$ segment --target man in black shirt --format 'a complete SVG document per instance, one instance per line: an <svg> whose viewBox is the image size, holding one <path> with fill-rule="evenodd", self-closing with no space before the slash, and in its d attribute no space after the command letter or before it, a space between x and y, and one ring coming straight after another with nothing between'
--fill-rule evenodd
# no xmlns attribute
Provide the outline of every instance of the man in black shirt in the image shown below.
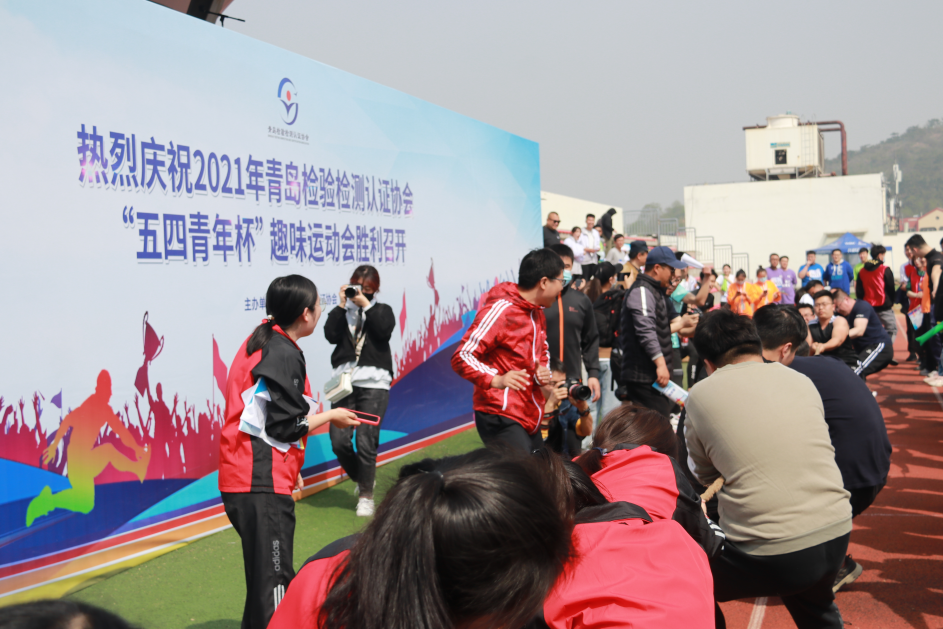
<svg viewBox="0 0 943 629"><path fill-rule="evenodd" d="M836 311L848 320L849 336L853 341L855 351L858 355L859 365L855 372L864 380L869 375L879 372L888 366L893 358L893 348L891 340L873 307L867 302L850 298L848 294L836 288L834 301Z"/></svg>
<svg viewBox="0 0 943 629"><path fill-rule="evenodd" d="M563 362L568 379L582 380L582 369L585 365L588 385L593 394L592 402L598 401L600 395L599 370L599 337L592 303L586 295L566 284L556 302L544 310L547 328L547 339L551 357L556 357ZM564 264L564 279L572 268L573 261L571 249L567 245L559 244L549 248L560 256ZM561 317L563 322L562 333L563 346L561 351Z"/></svg>
<svg viewBox="0 0 943 629"><path fill-rule="evenodd" d="M773 305L760 308L755 314L753 320L763 346L764 359L788 366L809 378L821 397L831 442L835 450L835 459L841 473L844 487L851 495L852 517L856 517L871 505L886 482L890 464L891 447L881 409L865 384L836 358L826 356L808 357L796 356L796 348L802 344L809 330L800 315L790 309ZM847 555L834 586L835 590L855 580L863 569Z"/></svg>
<svg viewBox="0 0 943 629"><path fill-rule="evenodd" d="M547 222L543 227L543 231L544 247L547 248L560 244L560 238L557 229L560 223L559 215L555 212L550 212L547 218Z"/></svg>
<svg viewBox="0 0 943 629"><path fill-rule="evenodd" d="M939 251L930 247L921 235L915 234L908 239L905 244L905 251L912 260L916 256L926 258L926 272L929 277L929 285L932 296L930 319L927 329L934 327L939 321L943 310L943 304L938 303L943 299L943 291L938 290L943 269L943 254ZM931 372L936 371L943 348L939 335L935 335L924 344L924 349L931 358L930 362L932 367Z"/></svg>

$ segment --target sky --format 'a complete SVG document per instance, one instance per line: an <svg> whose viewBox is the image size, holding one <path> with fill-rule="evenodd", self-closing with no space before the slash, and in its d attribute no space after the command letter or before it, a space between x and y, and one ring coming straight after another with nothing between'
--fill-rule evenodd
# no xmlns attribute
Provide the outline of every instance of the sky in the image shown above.
<svg viewBox="0 0 943 629"><path fill-rule="evenodd" d="M842 120L847 128L849 149L857 149L943 115L943 82L939 82L939 24L943 23L943 3L930 1L891 3L870 1L765 3L749 2L642 2L595 0L587 2L481 0L472 3L419 1L377 2L302 0L235 0L225 12L246 22L227 21L225 27L410 94L540 143L541 189L635 210L652 201L665 205L683 198L683 185L747 180L742 126L764 124L766 116L791 112L806 120ZM827 157L840 153L838 133L825 134Z"/></svg>

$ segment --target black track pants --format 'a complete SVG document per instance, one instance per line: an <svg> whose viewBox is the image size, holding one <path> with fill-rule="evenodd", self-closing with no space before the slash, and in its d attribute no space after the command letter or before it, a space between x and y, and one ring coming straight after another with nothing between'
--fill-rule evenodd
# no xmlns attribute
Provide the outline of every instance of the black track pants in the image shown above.
<svg viewBox="0 0 943 629"><path fill-rule="evenodd" d="M543 439L539 430L534 434L528 434L521 424L509 418L497 415L475 411L475 424L480 437L487 447L493 447L499 444L521 451L530 453L543 447Z"/></svg>
<svg viewBox="0 0 943 629"><path fill-rule="evenodd" d="M832 588L836 576L843 563L851 533L803 550L781 555L767 556L748 555L728 540L722 554L710 560L714 583L715 600L721 602L745 598L780 596L798 629L843 629L843 621L834 600ZM716 629L725 629L726 625L720 607L716 606Z"/></svg>
<svg viewBox="0 0 943 629"><path fill-rule="evenodd" d="M227 516L241 538L246 582L246 598L241 629L265 629L295 574L293 567L293 540L295 524L294 502L291 496L271 493L223 493L222 500Z"/></svg>
<svg viewBox="0 0 943 629"><path fill-rule="evenodd" d="M355 428L351 427L339 428L331 424L329 428L332 450L347 475L358 485L361 496L369 497L373 495L376 470L376 463L381 427L363 423ZM384 418L389 402L389 390L357 387L355 386L351 395L333 404L331 408L345 408L362 412ZM351 441L356 431L356 452Z"/></svg>

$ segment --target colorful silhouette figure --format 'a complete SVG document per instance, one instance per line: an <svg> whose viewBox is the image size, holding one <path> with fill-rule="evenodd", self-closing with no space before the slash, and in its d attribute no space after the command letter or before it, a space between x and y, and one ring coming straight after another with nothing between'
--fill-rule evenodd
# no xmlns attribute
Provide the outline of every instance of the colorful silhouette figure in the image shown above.
<svg viewBox="0 0 943 629"><path fill-rule="evenodd" d="M53 493L48 485L29 504L26 516L26 527L31 526L35 519L45 515L58 508L85 514L91 512L95 505L95 478L110 464L118 471L134 473L143 483L147 470L151 453L146 445L140 446L109 404L112 393L111 378L107 370L102 370L99 374L95 393L65 417L56 432L54 440L44 451L43 463L48 465L54 458L60 441L71 431L67 449L67 474L72 488ZM136 452L137 460L133 461L121 453L111 444L96 445L101 429L106 424L113 430L123 444Z"/></svg>

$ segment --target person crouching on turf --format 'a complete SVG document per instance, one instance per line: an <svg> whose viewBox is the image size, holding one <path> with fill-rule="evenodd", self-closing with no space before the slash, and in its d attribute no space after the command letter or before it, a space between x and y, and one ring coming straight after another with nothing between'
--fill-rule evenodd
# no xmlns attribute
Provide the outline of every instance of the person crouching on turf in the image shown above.
<svg viewBox="0 0 943 629"><path fill-rule="evenodd" d="M549 354L544 309L555 302L564 284L564 264L560 256L547 248L530 251L521 261L517 283L505 282L495 286L483 296L474 321L465 334L451 360L453 370L474 385L473 405L477 430L484 443L489 446L501 441L525 453L544 447L540 430L546 395L550 394Z"/></svg>
<svg viewBox="0 0 943 629"><path fill-rule="evenodd" d="M242 628L266 627L294 574L292 553L295 521L292 491L304 487L300 474L307 436L329 421L332 426L343 427L360 425L353 413L342 408L311 415L305 396L312 395L306 375L305 357L296 342L313 333L321 313L320 299L314 283L299 274L274 279L266 293L266 309L268 316L242 345L231 363L226 390L225 422L221 434L218 484L226 514L241 539L246 579L246 596ZM242 393L255 385L263 377L271 398L266 406L263 437L239 430L244 407ZM271 446L264 436L281 444Z"/></svg>
<svg viewBox="0 0 943 629"><path fill-rule="evenodd" d="M659 629L669 627L683 627L687 629L714 629L711 571L704 552L676 521L658 518L637 504L622 501L610 502L579 466L543 449L533 456L544 460L548 468L547 478L567 477L570 483L560 501L574 513L576 525L573 534L574 556L544 603L542 616L535 619L527 628L577 629L608 628Z"/></svg>
<svg viewBox="0 0 943 629"><path fill-rule="evenodd" d="M630 403L626 403L609 413L598 426L593 437L593 447L575 461L592 479L601 492L611 501L624 501L638 504L656 519L672 519L678 522L704 550L709 558L717 555L722 551L725 538L723 531L706 517L702 509L700 496L684 475L676 460L678 442L669 420L658 412Z"/></svg>
<svg viewBox="0 0 943 629"><path fill-rule="evenodd" d="M566 490L559 486L565 479L549 477L539 461L516 452L501 453L492 449L480 449L463 455L436 460L429 459L402 467L399 478L363 532L334 542L304 563L267 629L344 629L483 628L518 629L536 615L571 554L572 513L564 510L560 498Z"/></svg>

